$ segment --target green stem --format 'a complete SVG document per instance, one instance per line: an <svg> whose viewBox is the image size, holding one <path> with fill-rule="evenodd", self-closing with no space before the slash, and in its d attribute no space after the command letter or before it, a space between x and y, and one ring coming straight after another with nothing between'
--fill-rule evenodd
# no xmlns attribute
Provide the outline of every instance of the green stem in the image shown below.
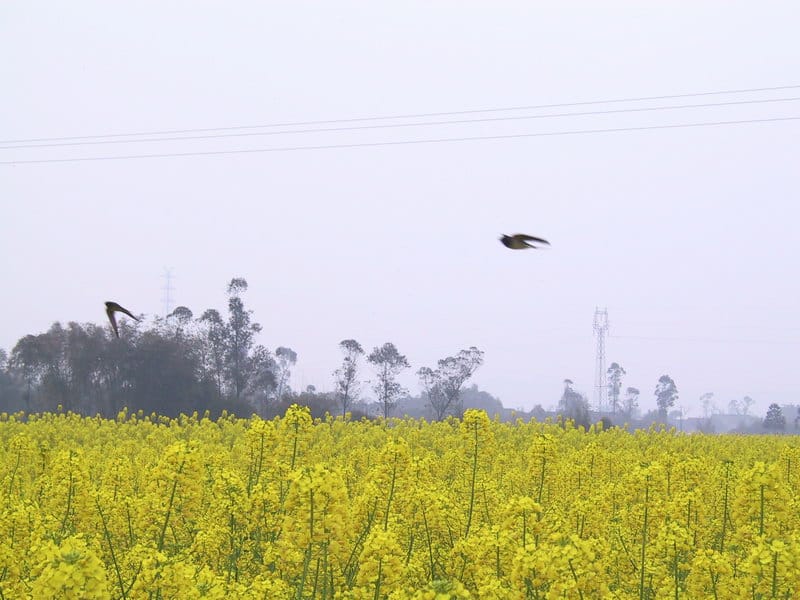
<svg viewBox="0 0 800 600"><path fill-rule="evenodd" d="M183 461L180 466L177 474L174 480L169 501L169 502L157 547L160 552L163 548L164 540L172 509L176 492L178 481L178 477L182 472L186 461Z"/></svg>
<svg viewBox="0 0 800 600"><path fill-rule="evenodd" d="M412 555L414 542L414 532L412 531L410 535L409 544L409 545L405 562L406 567L410 563L410 559Z"/></svg>
<svg viewBox="0 0 800 600"><path fill-rule="evenodd" d="M71 507L73 494L74 484L74 477L72 467L72 451L70 451L70 465L69 482L69 486L67 502L67 506L64 517L62 522L61 531L63 534L66 530L66 524L71 511Z"/></svg>
<svg viewBox="0 0 800 600"><path fill-rule="evenodd" d="M395 451L394 458L392 477L390 487L389 497L388 498L386 511L384 519L384 531L388 530L388 524L390 508L395 488L397 467L397 454Z"/></svg>
<svg viewBox="0 0 800 600"><path fill-rule="evenodd" d="M127 600L127 596L119 567L115 554L112 541L107 526L105 518L98 500L96 498L95 500L97 508L100 515L105 537L109 545L110 552L121 591L123 600Z"/></svg>
<svg viewBox="0 0 800 600"><path fill-rule="evenodd" d="M470 501L466 528L464 537L467 538L470 530L473 512L475 495L475 488L477 473L478 443L478 427L476 423L474 426L474 446L473 459L472 474L470 492Z"/></svg>
<svg viewBox="0 0 800 600"><path fill-rule="evenodd" d="M674 563L673 567L674 569L674 582L675 586L674 591L674 596L675 600L678 600L679 596L679 574L678 563L679 565L678 556L677 545L675 541L673 541Z"/></svg>
<svg viewBox="0 0 800 600"><path fill-rule="evenodd" d="M710 567L709 568L709 572L711 580L712 586L712 592L715 600L718 600L717 585L718 575L714 574Z"/></svg>
<svg viewBox="0 0 800 600"><path fill-rule="evenodd" d="M772 598L776 598L777 588L777 569L778 553L775 551L773 559L772 582Z"/></svg>
<svg viewBox="0 0 800 600"><path fill-rule="evenodd" d="M642 532L642 542L641 549L640 572L639 600L645 600L645 595L644 591L645 587L645 559L646 555L647 533L648 508L649 502L649 475L646 479L645 495L644 516Z"/></svg>
<svg viewBox="0 0 800 600"><path fill-rule="evenodd" d="M382 576L382 559L379 559L378 571L375 590L374 596L373 600L380 600L380 592Z"/></svg>
<svg viewBox="0 0 800 600"><path fill-rule="evenodd" d="M10 498L13 488L13 486L16 474L21 461L21 451L18 451L17 456L16 463L12 472L9 483L7 494L7 498ZM1 590L0 594L2 594Z"/></svg>
<svg viewBox="0 0 800 600"><path fill-rule="evenodd" d="M309 542L309 546L306 548L305 552L302 575L301 576L301 580L296 591L296 599L301 600L303 596L303 591L308 572L308 568L310 560L311 552L311 542Z"/></svg>
<svg viewBox="0 0 800 600"><path fill-rule="evenodd" d="M435 571L435 565L433 557L432 548L432 543L430 531L427 520L426 513L425 509L423 504L421 504L421 508L427 541L431 573L430 578L431 582L432 581L436 580Z"/></svg>
<svg viewBox="0 0 800 600"><path fill-rule="evenodd" d="M542 460L540 476L539 487L537 497L537 503L541 504L542 500L544 482L545 476L546 456L542 456Z"/></svg>
<svg viewBox="0 0 800 600"><path fill-rule="evenodd" d="M130 512L130 507L126 502L126 513L128 529L129 537L129 547L134 545L134 536L132 528L132 524Z"/></svg>
<svg viewBox="0 0 800 600"><path fill-rule="evenodd" d="M723 519L720 546L720 553L724 552L724 547L726 531L726 527L728 518L728 501L729 485L730 463L726 463L725 485L724 494L724 498Z"/></svg>
<svg viewBox="0 0 800 600"><path fill-rule="evenodd" d="M499 535L500 534L496 534L495 556L496 568L496 576L499 580L502 576L501 571L500 550Z"/></svg>
<svg viewBox="0 0 800 600"><path fill-rule="evenodd" d="M295 433L293 443L293 451L291 465L291 469L295 469L295 463L296 459L298 442L299 428L299 422L294 424Z"/></svg>
<svg viewBox="0 0 800 600"><path fill-rule="evenodd" d="M297 596L298 600L302 598L302 594L304 589L313 547L314 521L314 492L313 488L309 491L310 497L310 516L309 520L310 532L309 542L305 552L302 576L297 592Z"/></svg>
<svg viewBox="0 0 800 600"><path fill-rule="evenodd" d="M572 563L572 559L568 559L568 563L569 566L575 582L577 586L578 583L578 578ZM583 596L582 592L579 588L578 590L579 596L581 600L583 600Z"/></svg>
<svg viewBox="0 0 800 600"><path fill-rule="evenodd" d="M523 516L523 524L522 539L523 549L527 548L526 547L527 525L527 514L525 510L523 508L522 518Z"/></svg>
<svg viewBox="0 0 800 600"><path fill-rule="evenodd" d="M321 560L320 557L317 557L313 584L311 596L313 598L317 598L317 589L319 580L320 564Z"/></svg>

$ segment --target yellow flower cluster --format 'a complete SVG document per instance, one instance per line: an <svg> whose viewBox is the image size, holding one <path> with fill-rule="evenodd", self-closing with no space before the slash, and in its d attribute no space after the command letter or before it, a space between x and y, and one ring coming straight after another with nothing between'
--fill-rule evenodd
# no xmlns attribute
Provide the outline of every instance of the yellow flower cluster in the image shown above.
<svg viewBox="0 0 800 600"><path fill-rule="evenodd" d="M0 416L0 599L277 599L386 600L526 599L797 598L800 590L800 446L794 437L688 435L661 429L634 432L573 429L569 424L493 421L480 411L467 410L463 419L429 423L423 420L353 421L336 417L313 421L307 409L295 406L273 421L192 415L173 419L122 411L116 419L84 418L71 413Z"/></svg>

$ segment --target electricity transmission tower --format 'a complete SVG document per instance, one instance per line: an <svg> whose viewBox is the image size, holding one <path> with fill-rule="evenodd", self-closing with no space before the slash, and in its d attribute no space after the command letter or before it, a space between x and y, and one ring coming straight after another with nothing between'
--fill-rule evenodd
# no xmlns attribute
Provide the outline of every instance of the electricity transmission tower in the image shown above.
<svg viewBox="0 0 800 600"><path fill-rule="evenodd" d="M171 268L164 268L164 273L162 277L165 281L165 285L161 288L163 293L162 300L164 308L164 318L166 319L171 312L172 308L172 293L175 289L172 285L173 276Z"/></svg>
<svg viewBox="0 0 800 600"><path fill-rule="evenodd" d="M595 403L598 411L602 411L606 407L607 389L607 383L605 361L605 336L608 331L608 316L607 309L600 310L596 307L593 324L594 333L597 339L596 356L595 385Z"/></svg>

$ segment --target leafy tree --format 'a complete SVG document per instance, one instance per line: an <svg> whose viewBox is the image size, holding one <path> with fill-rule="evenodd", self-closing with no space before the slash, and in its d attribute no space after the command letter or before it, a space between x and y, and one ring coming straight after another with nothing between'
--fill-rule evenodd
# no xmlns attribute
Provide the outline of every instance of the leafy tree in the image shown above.
<svg viewBox="0 0 800 600"><path fill-rule="evenodd" d="M0 411L7 412L16 412L25 408L23 401L23 388L19 379L14 372L7 353L4 349L0 349Z"/></svg>
<svg viewBox="0 0 800 600"><path fill-rule="evenodd" d="M167 322L173 326L174 330L174 334L178 337L184 335L191 325L193 317L193 312L188 307L182 306L177 306L167 317Z"/></svg>
<svg viewBox="0 0 800 600"><path fill-rule="evenodd" d="M137 400L138 407L147 412L157 412L164 415L173 416L204 408L206 404L196 375L198 371L196 357L188 345L173 337L162 335L158 330L149 330L142 333L127 361L132 368L128 383L132 394Z"/></svg>
<svg viewBox="0 0 800 600"><path fill-rule="evenodd" d="M749 396L745 395L742 400L740 404L741 408L741 415L748 415L749 411L755 401Z"/></svg>
<svg viewBox="0 0 800 600"><path fill-rule="evenodd" d="M609 394L612 406L612 413L616 413L619 407L619 403L622 377L627 373L617 362L612 362L607 371Z"/></svg>
<svg viewBox="0 0 800 600"><path fill-rule="evenodd" d="M381 347L375 347L367 359L375 368L377 379L373 387L377 397L378 403L382 406L384 419L388 417L399 397L407 391L395 380L399 374L410 366L405 356L400 354L394 344L387 342Z"/></svg>
<svg viewBox="0 0 800 600"><path fill-rule="evenodd" d="M12 350L11 356L9 360L9 364L11 368L21 375L25 385L23 396L26 412L31 412L34 399L34 393L38 388L43 372L43 368L41 362L38 357L39 347L38 336L31 335L29 334L20 339Z"/></svg>
<svg viewBox="0 0 800 600"><path fill-rule="evenodd" d="M474 383L468 387L464 388L461 392L459 400L464 410L471 408L486 411L488 415L505 414L505 408L500 400L487 391L479 390L477 385ZM524 408L519 411L524 413Z"/></svg>
<svg viewBox="0 0 800 600"><path fill-rule="evenodd" d="M71 321L65 331L66 341L64 348L70 378L69 387L69 394L70 398L69 409L76 410L82 410L87 413L93 413L104 412L107 406L108 398L101 385L103 370L103 357L110 343L103 328L90 324L85 327Z"/></svg>
<svg viewBox="0 0 800 600"><path fill-rule="evenodd" d="M250 380L250 389L259 415L263 418L267 418L271 416L270 403L277 386L277 380L276 373L279 367L268 349L261 345L257 345L253 350L251 360L252 372L252 376Z"/></svg>
<svg viewBox="0 0 800 600"><path fill-rule="evenodd" d="M623 411L627 418L631 418L638 408L638 398L640 394L640 390L635 387L628 387L626 390L626 394L623 403Z"/></svg>
<svg viewBox="0 0 800 600"><path fill-rule="evenodd" d="M168 317L169 318L174 319L179 323L185 326L191 321L193 317L193 313L188 307L182 306L177 306Z"/></svg>
<svg viewBox="0 0 800 600"><path fill-rule="evenodd" d="M296 364L297 358L297 354L291 349L287 347L278 347L275 352L275 394L277 402L281 402L285 394L290 392L288 384L291 374L291 368Z"/></svg>
<svg viewBox="0 0 800 600"><path fill-rule="evenodd" d="M216 390L217 400L221 399L223 395L223 386L225 378L228 340L228 330L219 312L214 309L208 309L200 316L201 330L201 367L205 377L210 378L213 382Z"/></svg>
<svg viewBox="0 0 800 600"><path fill-rule="evenodd" d="M666 420L668 409L674 405L675 401L678 397L678 390L674 382L670 376L666 375L662 375L659 379L658 383L655 389L656 402L658 409L660 418Z"/></svg>
<svg viewBox="0 0 800 600"><path fill-rule="evenodd" d="M224 408L246 416L253 410L246 402L254 397L262 399L274 386L274 367L271 355L262 347L253 347L253 338L261 326L252 322L251 311L245 310L239 296L246 288L246 280L234 278L229 286L229 321L225 323L216 310L207 310L198 321L187 307L179 307L166 319L158 319L147 329L121 322L119 339L102 325L70 323L65 326L55 322L47 332L20 338L8 359L0 355L0 408L19 410L54 410L57 406L84 414L99 413L114 417L124 405L131 410L154 411L168 415L207 409L216 414Z"/></svg>
<svg viewBox="0 0 800 600"><path fill-rule="evenodd" d="M435 371L427 367L420 368L417 373L434 414L436 420L442 420L449 409L461 414L462 410L460 399L462 388L466 382L483 363L484 353L473 346L466 350L461 350L456 356L452 356L439 360Z"/></svg>
<svg viewBox="0 0 800 600"><path fill-rule="evenodd" d="M291 402L302 406L306 406L310 409L312 418L324 418L326 414L331 414L336 408L337 402L335 393L317 393L315 386L309 384L304 392L292 397Z"/></svg>
<svg viewBox="0 0 800 600"><path fill-rule="evenodd" d="M38 408L49 411L55 410L59 405L66 410L72 410L71 395L71 374L68 361L66 332L60 323L54 323L46 333L24 336L12 350L11 362L24 374L30 394L27 397L30 411L33 387L37 387L38 397Z"/></svg>
<svg viewBox="0 0 800 600"><path fill-rule="evenodd" d="M252 372L249 354L254 342L254 335L261 330L261 325L252 321L252 311L245 309L240 295L246 291L248 286L246 280L242 278L233 278L228 286L228 308L229 312L226 360L226 370L236 401L241 400L242 394L246 388Z"/></svg>
<svg viewBox="0 0 800 600"><path fill-rule="evenodd" d="M590 423L590 415L588 399L583 395L576 391L572 388L573 382L569 379L564 379L564 391L559 402L559 410L563 418L572 420L576 426L583 427L588 430Z"/></svg>
<svg viewBox="0 0 800 600"><path fill-rule="evenodd" d="M771 403L763 421L764 428L772 430L785 430L786 421L781 408L777 403Z"/></svg>
<svg viewBox="0 0 800 600"><path fill-rule="evenodd" d="M342 365L334 372L335 382L335 391L338 401L342 408L342 415L345 415L350 404L353 400L358 398L359 389L358 370L358 362L360 358L364 353L362 346L355 340L351 339L346 339L340 342L339 346L344 354Z"/></svg>

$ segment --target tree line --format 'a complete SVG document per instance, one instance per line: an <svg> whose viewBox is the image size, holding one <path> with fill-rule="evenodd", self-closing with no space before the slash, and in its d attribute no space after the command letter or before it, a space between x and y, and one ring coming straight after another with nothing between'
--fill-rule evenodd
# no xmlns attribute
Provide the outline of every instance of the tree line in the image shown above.
<svg viewBox="0 0 800 600"><path fill-rule="evenodd" d="M399 400L409 393L398 381L398 375L411 368L407 359L390 341L366 353L358 341L346 338L338 345L342 353L342 364L332 373L333 393L317 393L313 385L298 393L290 387L291 371L299 358L293 349L279 345L273 351L256 341L262 328L242 299L249 286L244 278L233 278L227 286L227 313L209 308L196 317L190 309L182 305L165 318L156 317L150 326L122 319L118 339L107 328L90 323L54 323L47 332L21 337L9 354L0 349L0 412L70 411L88 415L115 416L122 409L175 416L182 413L209 411L213 416L225 410L243 417L255 413L267 418L282 413L291 402L309 405L315 414L345 414L355 406L363 407L364 383L369 383L382 417L391 416ZM466 383L483 362L483 352L473 347L439 360L435 368L423 367L417 371L424 401L435 419L462 412L461 395ZM370 382L361 380L365 362L374 373Z"/></svg>

